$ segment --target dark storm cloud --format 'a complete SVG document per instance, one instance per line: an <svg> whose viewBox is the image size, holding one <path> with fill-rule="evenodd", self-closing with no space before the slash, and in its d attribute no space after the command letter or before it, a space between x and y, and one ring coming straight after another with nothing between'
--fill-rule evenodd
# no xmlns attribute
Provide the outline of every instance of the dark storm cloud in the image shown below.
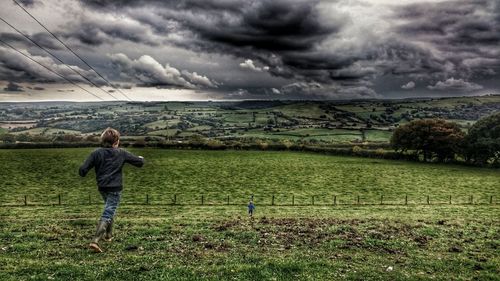
<svg viewBox="0 0 500 281"><path fill-rule="evenodd" d="M187 22L187 27L194 31L203 38L207 40L224 44L236 47L249 47L257 50L276 51L298 51L309 50L316 44L320 42L327 36L337 32L341 24L335 25L327 25L319 20L318 12L315 8L316 1L304 1L292 3L284 1L268 0L233 13L232 17L221 17L209 26L202 22Z"/></svg>
<svg viewBox="0 0 500 281"><path fill-rule="evenodd" d="M185 33L184 39L173 44L203 52L231 54L237 57L253 59L271 67L269 73L283 77L308 76L312 75L321 80L329 80L329 76L341 79L347 78L342 73L324 72L324 69L338 69L344 66L349 66L353 59L328 56L324 54L313 53L315 47L328 37L336 34L341 30L345 17L328 21L322 20L317 6L320 1L285 1L281 0L247 1L210 1L170 1L166 2L156 1L93 1L84 3L96 9L112 9L130 7L138 7L147 3L159 8L154 10L164 21L153 22L133 13L131 15L145 24L152 26L155 31L164 30L166 22L172 24L171 32L176 31ZM94 41L98 32L93 32L89 37ZM89 33L93 29L87 29L82 32ZM91 43L102 43L102 41L93 42L87 39ZM330 62L325 65L326 60Z"/></svg>
<svg viewBox="0 0 500 281"><path fill-rule="evenodd" d="M298 51L311 49L315 44L319 43L327 36L337 32L342 26L341 19L332 25L321 21L316 8L318 1L289 1L279 0L247 1L212 1L83 1L83 3L99 10L110 9L133 7L140 7L147 4L159 7L151 12L159 14L164 20L175 21L177 29L189 31L195 36L194 40L186 39L186 43L198 43L200 48L206 48L213 51L221 46L216 45L206 46L202 43L217 43L233 47L246 47L253 50L280 51ZM140 41L140 37L127 38L124 34L128 36L137 36L119 24L111 27L103 24L99 25L90 21L83 24L82 33L90 35L82 37L88 41L89 37L95 37L101 31L114 37ZM153 26L157 30L165 30L163 21L151 21L137 13L131 12L131 16L148 25ZM77 33L77 37L81 35Z"/></svg>
<svg viewBox="0 0 500 281"><path fill-rule="evenodd" d="M47 49L60 50L64 47L58 42L50 34L46 33L36 33L34 34L26 34L28 37L43 47ZM22 35L18 33L2 32L4 33L0 33L0 38L4 41L11 43L19 43L26 47L37 47L35 45Z"/></svg>
<svg viewBox="0 0 500 281"><path fill-rule="evenodd" d="M434 89L439 81L445 84L451 78L466 80L476 77L497 73L498 64L494 56L498 53L485 54L484 47L497 51L500 38L498 17L491 13L491 7L499 8L493 0L453 1L404 5L394 8L394 18L400 21L393 25L396 33L388 33L361 48L347 52L334 52L320 45L325 42L337 43L346 24L354 20L341 13L334 13L325 18L320 11L322 1L283 1L279 0L243 1L208 1L89 1L84 3L97 10L120 9L126 12L146 6L154 7L155 20L149 20L139 13L130 13L131 17L151 28L157 34L182 34L181 39L170 43L200 52L228 54L241 59L243 64L248 60L266 67L271 75L297 80L309 85L313 83L343 85L349 80L348 86L344 92L370 88L366 83L384 74L428 81L421 84L435 85L427 89ZM147 38L136 38L128 40L147 43ZM108 32L106 34L121 38L120 33ZM310 92L316 88L307 86L305 92ZM359 42L363 43L363 38L355 38ZM100 38L94 34L89 38Z"/></svg>
<svg viewBox="0 0 500 281"><path fill-rule="evenodd" d="M3 89L4 91L15 92L20 92L24 91L21 89L24 88L20 85L13 82L9 82L7 86Z"/></svg>
<svg viewBox="0 0 500 281"><path fill-rule="evenodd" d="M17 2L18 2L24 6L29 7L33 7L37 1L33 0L17 0Z"/></svg>
<svg viewBox="0 0 500 281"><path fill-rule="evenodd" d="M442 85L446 85L446 81L458 81L462 79L471 79L489 77L498 73L500 69L500 47L500 27L499 2L494 0L459 0L434 3L418 3L399 8L395 10L397 17L405 22L395 29L404 38L428 47L435 50L425 57L432 59L433 63L431 69L436 71L425 72L428 68L421 68L421 75L430 78L437 78L436 74L440 75ZM469 89L474 89L479 87L465 87ZM459 80L447 80L455 77ZM436 88L435 85L428 88Z"/></svg>
<svg viewBox="0 0 500 281"><path fill-rule="evenodd" d="M112 64L105 66L107 74L118 79L112 83L157 87L176 87L192 89L207 88L240 96L266 94L344 97L378 97L384 88L377 81L394 80L397 90L418 94L419 91L439 93L458 91L476 92L486 87L482 81L498 77L500 70L500 0L484 0L412 1L392 2L388 0L380 1L375 6L371 1L315 0L168 0L81 0L76 17L54 31L77 48L85 50L99 50L94 59L112 60ZM5 58L0 55L0 75L7 81L49 81L54 78L40 70ZM180 58L169 60L170 50L181 50L186 54L194 52L202 57L194 70ZM49 36L32 33L43 46L54 49L59 47ZM3 39L19 44L23 39L13 33L1 33ZM214 63L214 70L219 76L206 76L212 69L209 63ZM261 77L273 82L263 87ZM211 61L212 54L215 58L221 61Z"/></svg>
<svg viewBox="0 0 500 281"><path fill-rule="evenodd" d="M398 28L401 33L419 36L435 36L435 43L440 43L444 46L455 47L475 45L490 45L500 43L500 32L498 10L494 11L493 7L500 5L493 0L478 0L468 1L460 0L458 1L448 1L431 4L427 3L413 4L403 8L398 9L399 17L408 21L408 23L404 24Z"/></svg>
<svg viewBox="0 0 500 281"><path fill-rule="evenodd" d="M52 58L44 56L34 55L26 50L20 50L26 55L24 56L13 50L0 46L0 74L1 80L6 80L14 82L35 82L44 83L67 82L59 76L47 70L46 67L59 74L71 81L76 82L86 82L83 78L64 65L56 63ZM92 72L82 69L77 66L70 66L74 69L97 84L101 83L94 72ZM45 67L36 64L26 56L27 56L45 66Z"/></svg>
<svg viewBox="0 0 500 281"><path fill-rule="evenodd" d="M105 43L112 44L116 43L116 39L118 39L155 46L161 43L159 38L155 38L150 30L146 26L135 20L127 19L127 20L115 17L102 17L95 16L86 18L79 22L74 23L68 27L67 31L62 35L67 38L74 38L87 45L101 45Z"/></svg>

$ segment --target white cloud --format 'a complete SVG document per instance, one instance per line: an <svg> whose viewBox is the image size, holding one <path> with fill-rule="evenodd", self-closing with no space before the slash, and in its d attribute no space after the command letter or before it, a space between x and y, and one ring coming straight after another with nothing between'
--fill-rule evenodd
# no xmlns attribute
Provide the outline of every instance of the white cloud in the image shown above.
<svg viewBox="0 0 500 281"><path fill-rule="evenodd" d="M168 63L163 66L151 56L143 55L138 59L130 59L124 54L121 53L110 55L111 61L121 69L121 75L136 79L139 82L148 86L178 86L192 89L200 87L198 86L213 87L217 86L208 78L195 72L190 72L186 70L180 71L174 67L170 66Z"/></svg>
<svg viewBox="0 0 500 281"><path fill-rule="evenodd" d="M217 86L216 82L212 81L208 78L205 76L197 74L197 72L194 72L190 73L190 72L186 70L182 70L181 72L188 80L194 84L207 87L213 88L217 88Z"/></svg>
<svg viewBox="0 0 500 281"><path fill-rule="evenodd" d="M484 88L480 85L475 83L465 81L462 79L454 79L453 77L443 81L439 81L434 85L429 85L427 88L431 90L438 90L442 91L446 90L467 91L474 91L483 89Z"/></svg>
<svg viewBox="0 0 500 281"><path fill-rule="evenodd" d="M415 82L411 81L406 84L401 86L401 88L406 90L410 90L415 88Z"/></svg>
<svg viewBox="0 0 500 281"><path fill-rule="evenodd" d="M268 71L269 69L269 67L267 66L259 67L255 66L253 61L250 59L246 59L245 61L239 64L241 68L246 68L255 71L260 72L264 71Z"/></svg>

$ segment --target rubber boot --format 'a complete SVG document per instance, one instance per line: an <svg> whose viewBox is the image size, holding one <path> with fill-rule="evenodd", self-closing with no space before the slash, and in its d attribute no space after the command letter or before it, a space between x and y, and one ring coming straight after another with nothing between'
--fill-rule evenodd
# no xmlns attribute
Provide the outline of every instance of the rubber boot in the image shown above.
<svg viewBox="0 0 500 281"><path fill-rule="evenodd" d="M103 251L98 244L100 239L105 235L108 223L107 221L101 220L100 220L97 226L95 235L94 236L94 237L89 245L90 248L94 251L98 253L104 252Z"/></svg>
<svg viewBox="0 0 500 281"><path fill-rule="evenodd" d="M113 225L114 220L112 218L107 225L106 232L104 237L104 241L109 242L111 242L113 239L114 238L112 233Z"/></svg>

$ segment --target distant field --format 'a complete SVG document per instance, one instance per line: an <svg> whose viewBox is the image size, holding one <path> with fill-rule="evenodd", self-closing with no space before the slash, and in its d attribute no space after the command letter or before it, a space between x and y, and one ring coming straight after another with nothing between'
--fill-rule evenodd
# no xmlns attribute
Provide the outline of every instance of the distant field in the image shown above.
<svg viewBox="0 0 500 281"><path fill-rule="evenodd" d="M490 96L431 99L327 101L235 101L213 102L154 102L134 103L118 102L101 104L97 103L87 104L38 104L28 105L24 108L16 104L0 104L1 127L14 134L27 133L34 135L42 133L48 138L62 133L81 135L93 134L98 135L107 127L112 126L128 136L162 136L181 142L236 139L244 142L267 141L291 141L317 143L334 146L340 144L358 145L361 141L374 144L388 143L391 135L388 131L413 120L425 118L439 118L458 123L465 132L478 120L500 110L500 95ZM344 129L347 133L338 133ZM25 127L21 132L19 127ZM20 141L26 141L21 136Z"/></svg>
<svg viewBox="0 0 500 281"><path fill-rule="evenodd" d="M311 128L301 128L299 129L285 129L275 130L271 132L267 132L260 129L254 130L250 130L241 134L240 137L254 137L264 139L282 140L286 139L291 140L319 140L334 143L349 143L353 141L362 141L362 135L361 131L357 130L335 129ZM387 142L387 139L383 140Z"/></svg>
<svg viewBox="0 0 500 281"><path fill-rule="evenodd" d="M33 134L39 135L37 134L44 135L63 134L78 134L82 133L80 131L63 129L54 128L50 128L38 127L40 128L35 128L22 131L15 132L12 134L20 134L24 133Z"/></svg>
<svg viewBox="0 0 500 281"><path fill-rule="evenodd" d="M324 112L324 111L320 109L317 105L318 104L310 103L305 103L303 104L295 104L279 106L273 108L274 111L280 111L284 113L286 115L297 116L301 116L313 118L318 118L325 113Z"/></svg>
<svg viewBox="0 0 500 281"><path fill-rule="evenodd" d="M331 204L335 194L338 201L344 203L355 203L359 194L362 203L377 203L382 194L386 202L402 203L407 194L411 203L424 203L428 195L433 203L446 203L451 194L453 202L467 203L471 194L474 201L486 203L490 197L499 195L500 175L497 170L445 165L440 165L346 157L294 152L226 151L200 151L144 149L130 150L142 155L148 160L143 170L126 167L126 191L124 200L130 202L144 202L147 193L152 203L171 203L173 195L177 194L179 202L198 203L203 194L206 203L225 203L229 194L231 203L244 203L253 193L257 203L270 204L274 194L276 204L290 204L293 196L296 204L309 204L314 194L316 204ZM0 183L0 202L22 203L26 194L30 202L50 203L55 202L57 194L61 194L65 203L87 203L89 194L97 201L92 173L84 179L79 178L77 172L79 166L93 149L81 149L5 150L0 150Z"/></svg>
<svg viewBox="0 0 500 281"><path fill-rule="evenodd" d="M497 280L499 275L500 208L498 204L500 175L497 170L441 165L330 156L306 153L247 151L186 151L151 149L136 149L131 152L145 156L148 163L141 169L126 166L124 198L116 220L114 242L102 244L106 252L100 255L90 253L86 247L93 234L96 221L102 209L91 171L87 178L79 179L77 168L92 149L0 150L0 251L0 280L279 280ZM246 204L251 194L255 194L256 214L253 220L246 217ZM379 203L380 194L384 194L384 206ZM172 205L173 195L177 194L177 205ZM62 206L58 205L57 194L61 194ZM469 195L473 195L474 204L468 204ZM337 196L337 206L332 205L333 196ZM29 206L22 206L26 194ZM409 199L408 205L403 205L406 194ZM356 195L360 195L360 205L356 204ZM494 204L489 203L490 196L495 196ZM146 193L151 201L146 206ZM273 194L276 206L271 206ZM448 204L450 194L454 204ZM231 204L226 206L228 194ZM205 200L201 207L201 195ZM427 206L427 194L431 204Z"/></svg>
<svg viewBox="0 0 500 281"><path fill-rule="evenodd" d="M387 142L391 137L392 136L392 132L388 131L374 130L366 130L365 132L367 141L372 142Z"/></svg>

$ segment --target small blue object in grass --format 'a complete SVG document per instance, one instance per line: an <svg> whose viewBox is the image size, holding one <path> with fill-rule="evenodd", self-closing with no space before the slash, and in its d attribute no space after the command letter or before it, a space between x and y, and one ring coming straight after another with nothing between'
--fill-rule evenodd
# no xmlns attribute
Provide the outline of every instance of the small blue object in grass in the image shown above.
<svg viewBox="0 0 500 281"><path fill-rule="evenodd" d="M254 201L250 201L248 205L248 213L251 218L253 215L254 209L255 211L255 206L253 202Z"/></svg>

